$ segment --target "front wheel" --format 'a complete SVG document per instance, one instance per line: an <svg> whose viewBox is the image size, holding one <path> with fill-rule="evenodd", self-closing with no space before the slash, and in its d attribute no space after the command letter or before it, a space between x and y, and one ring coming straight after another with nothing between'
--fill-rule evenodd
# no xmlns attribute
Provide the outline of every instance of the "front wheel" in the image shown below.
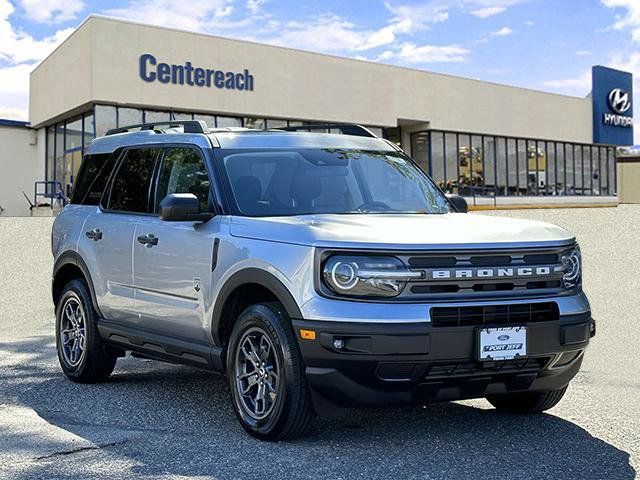
<svg viewBox="0 0 640 480"><path fill-rule="evenodd" d="M303 435L311 424L315 415L306 381L302 358L288 318L281 305L277 303L263 303L250 306L241 314L233 328L227 354L227 368L231 393L236 414L243 428L251 435L263 440L274 441L290 439Z"/></svg>
<svg viewBox="0 0 640 480"><path fill-rule="evenodd" d="M551 408L558 404L563 397L566 391L568 386L561 388L562 389L538 392L530 392L507 394L490 396L486 399L499 411L510 413L526 414L542 412Z"/></svg>
<svg viewBox="0 0 640 480"><path fill-rule="evenodd" d="M92 383L104 381L109 377L114 369L118 354L105 344L100 337L97 327L98 315L93 306L87 285L83 280L72 280L64 288L56 307L56 344L59 361L64 374L72 381L80 383Z"/></svg>

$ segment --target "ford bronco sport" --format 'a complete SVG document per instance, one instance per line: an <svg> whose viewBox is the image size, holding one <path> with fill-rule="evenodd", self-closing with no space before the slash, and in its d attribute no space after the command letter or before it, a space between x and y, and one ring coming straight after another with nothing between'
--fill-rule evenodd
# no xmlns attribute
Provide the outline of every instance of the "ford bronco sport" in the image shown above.
<svg viewBox="0 0 640 480"><path fill-rule="evenodd" d="M52 232L53 276L57 350L61 368L72 381L88 383L106 380L123 354L185 364L227 373L233 406L243 429L260 439L279 440L303 435L318 411L347 406L485 398L500 411L524 413L539 412L557 405L578 370L595 327L581 283L581 255L574 237L562 228L538 222L466 214L466 202L460 197L448 197L396 146L355 125L333 126L338 133L307 131L213 131L197 120L120 128L94 140L88 148L70 202L56 219Z"/></svg>

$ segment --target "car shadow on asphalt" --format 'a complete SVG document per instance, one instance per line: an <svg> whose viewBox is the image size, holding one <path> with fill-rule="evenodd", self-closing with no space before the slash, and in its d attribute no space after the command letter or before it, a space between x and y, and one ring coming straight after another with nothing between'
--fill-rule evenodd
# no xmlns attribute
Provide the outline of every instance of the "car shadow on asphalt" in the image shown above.
<svg viewBox="0 0 640 480"><path fill-rule="evenodd" d="M636 474L629 462L629 454L592 435L585 429L552 413L526 416L500 414L493 410L456 402L411 406L351 410L345 417L318 419L307 437L290 442L274 443L259 442L242 431L232 410L226 379L222 376L187 367L129 358L120 359L111 380L103 384L81 385L68 381L59 370L51 337L34 337L24 341L0 344L0 355L5 358L0 367L0 402L30 407L49 423L95 443L107 456L129 461L129 471L122 471L122 476L185 475L244 478L274 477L287 478L479 478L601 478L632 479ZM74 463L68 461L70 455L87 455L87 452L61 451L64 460L56 461L55 455L31 463L22 473L25 478L54 473L74 478ZM3 444L11 448L10 436L20 432L4 432ZM12 363L9 359L13 356L21 360Z"/></svg>

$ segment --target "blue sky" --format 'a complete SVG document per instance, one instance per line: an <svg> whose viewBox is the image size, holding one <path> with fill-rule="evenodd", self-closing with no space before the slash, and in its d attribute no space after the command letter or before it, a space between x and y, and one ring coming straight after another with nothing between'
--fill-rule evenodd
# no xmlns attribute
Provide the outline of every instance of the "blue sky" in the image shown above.
<svg viewBox="0 0 640 480"><path fill-rule="evenodd" d="M28 102L28 73L89 14L96 13L178 28L369 60L583 97L590 92L590 66L602 64L632 71L640 81L640 0L369 0L325 0L317 2L282 0L203 0L196 2L169 0L123 0L108 2L81 0L0 0L0 118L26 118Z"/></svg>

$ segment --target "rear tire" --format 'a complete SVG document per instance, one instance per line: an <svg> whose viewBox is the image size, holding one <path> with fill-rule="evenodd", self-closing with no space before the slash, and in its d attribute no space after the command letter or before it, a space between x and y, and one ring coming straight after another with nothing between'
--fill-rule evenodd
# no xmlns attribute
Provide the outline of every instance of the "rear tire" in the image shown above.
<svg viewBox="0 0 640 480"><path fill-rule="evenodd" d="M97 328L98 315L94 308L86 282L78 279L70 282L65 286L56 307L56 344L59 362L64 373L70 380L79 383L95 383L107 380L114 369L117 358L117 353L102 341Z"/></svg>
<svg viewBox="0 0 640 480"><path fill-rule="evenodd" d="M486 398L497 410L508 413L523 414L539 413L549 409L558 404L563 397L568 387L568 385L560 389L547 391L518 393L490 396Z"/></svg>
<svg viewBox="0 0 640 480"><path fill-rule="evenodd" d="M252 305L243 311L236 322L232 331L227 352L227 370L231 394L236 415L242 426L249 434L262 440L271 441L287 440L301 436L307 431L315 416L310 393L307 385L303 360L288 317L281 305L274 302Z"/></svg>

